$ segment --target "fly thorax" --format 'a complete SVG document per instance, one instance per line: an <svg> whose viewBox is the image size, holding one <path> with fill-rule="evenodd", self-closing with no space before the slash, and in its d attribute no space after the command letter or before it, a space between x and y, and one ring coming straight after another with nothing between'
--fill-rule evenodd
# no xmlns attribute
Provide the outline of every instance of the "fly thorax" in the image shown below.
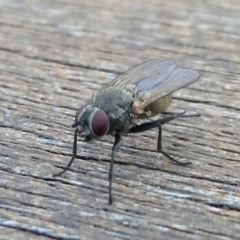
<svg viewBox="0 0 240 240"><path fill-rule="evenodd" d="M115 132L124 133L128 132L128 130L132 127L133 123L133 119L131 114L131 110L132 104L134 100L134 93L133 93L127 89L123 88L115 87L110 87L105 89L100 92L95 100L94 105L95 106L103 110L108 115L110 122L110 126L109 131L111 134Z"/></svg>

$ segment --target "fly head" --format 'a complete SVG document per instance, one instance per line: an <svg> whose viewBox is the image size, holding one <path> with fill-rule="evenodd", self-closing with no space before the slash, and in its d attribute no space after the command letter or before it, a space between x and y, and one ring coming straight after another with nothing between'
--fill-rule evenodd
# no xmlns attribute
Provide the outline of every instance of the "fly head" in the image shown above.
<svg viewBox="0 0 240 240"><path fill-rule="evenodd" d="M93 106L94 105L84 105L79 108L76 113L75 118L75 123L71 126L73 127L77 127L78 135L82 137L85 137L85 141L89 141L93 139L99 138L107 134L109 127L109 119L106 113L102 110Z"/></svg>

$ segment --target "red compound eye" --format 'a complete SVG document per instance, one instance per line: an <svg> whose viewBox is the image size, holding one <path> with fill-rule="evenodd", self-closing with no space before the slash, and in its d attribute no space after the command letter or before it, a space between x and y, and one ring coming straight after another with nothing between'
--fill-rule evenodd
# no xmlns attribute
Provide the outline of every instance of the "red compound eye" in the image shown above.
<svg viewBox="0 0 240 240"><path fill-rule="evenodd" d="M101 110L97 110L94 115L92 119L92 130L93 134L99 137L100 137L106 134L109 128L109 119L105 112Z"/></svg>

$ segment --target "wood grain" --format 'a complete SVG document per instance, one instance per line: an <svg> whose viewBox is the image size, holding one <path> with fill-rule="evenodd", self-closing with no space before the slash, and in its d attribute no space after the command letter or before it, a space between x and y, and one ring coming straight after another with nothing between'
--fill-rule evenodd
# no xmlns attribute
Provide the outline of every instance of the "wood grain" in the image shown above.
<svg viewBox="0 0 240 240"><path fill-rule="evenodd" d="M52 1L22 0L0 0L0 7L0 210L0 239L167 239L240 239L240 149L239 145L240 139L240 72L239 49L240 35L239 0L182 1L116 1L94 1L60 0ZM61 177L53 178L52 174L57 173L69 162L72 153L73 131L71 127L76 109L91 98L91 94L119 74L142 61L160 57L172 58L181 65L198 69L201 73L201 79L192 85L173 94L174 100L169 110L178 112L184 109L202 114L200 118L179 119L164 126L164 138L163 147L173 157L182 161L191 161L192 165L188 167L180 167L172 164L156 151L157 131L151 131L125 137L114 166L113 205L108 206L108 173L110 156L113 139L107 136L101 141L86 143L80 138L78 142L78 156L70 170Z"/></svg>

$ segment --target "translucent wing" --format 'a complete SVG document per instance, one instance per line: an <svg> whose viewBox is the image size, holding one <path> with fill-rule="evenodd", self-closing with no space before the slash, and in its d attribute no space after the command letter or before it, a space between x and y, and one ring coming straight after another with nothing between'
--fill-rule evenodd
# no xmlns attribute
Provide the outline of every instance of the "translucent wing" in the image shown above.
<svg viewBox="0 0 240 240"><path fill-rule="evenodd" d="M158 58L160 59L151 60L143 63L131 69L113 80L110 84L110 86L118 86L133 91L136 96L136 101L135 106L139 106L139 110L143 108L148 105L155 100L170 94L175 91L188 85L196 81L200 77L200 73L196 70L193 69L183 68L177 65L174 60L163 58Z"/></svg>

